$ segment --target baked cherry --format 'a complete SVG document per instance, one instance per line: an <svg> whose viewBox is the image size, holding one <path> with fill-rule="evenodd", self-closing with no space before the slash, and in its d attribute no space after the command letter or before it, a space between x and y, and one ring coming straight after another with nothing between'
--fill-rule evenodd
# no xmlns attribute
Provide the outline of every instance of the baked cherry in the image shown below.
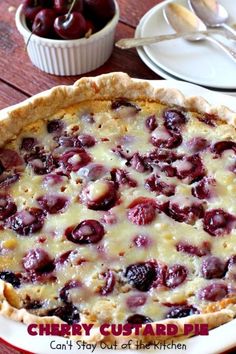
<svg viewBox="0 0 236 354"><path fill-rule="evenodd" d="M78 140L80 143L82 147L86 147L88 148L94 146L96 142L95 138L91 135L87 134L82 134L78 136Z"/></svg>
<svg viewBox="0 0 236 354"><path fill-rule="evenodd" d="M54 268L53 261L45 250L40 248L36 248L31 250L24 256L23 260L23 264L24 268L27 272L31 272L42 273L51 272Z"/></svg>
<svg viewBox="0 0 236 354"><path fill-rule="evenodd" d="M123 98L121 98L112 102L111 107L112 110L114 110L118 111L123 108L131 108L133 112L134 113L138 113L141 109L140 107L133 103ZM96 1L100 1L98 0L93 0ZM100 0L102 1L104 0Z"/></svg>
<svg viewBox="0 0 236 354"><path fill-rule="evenodd" d="M206 212L204 218L203 222L203 226L204 230L212 236L221 236L225 234L229 234L234 227L235 227L236 217L226 212L222 209L213 209Z"/></svg>
<svg viewBox="0 0 236 354"><path fill-rule="evenodd" d="M84 0L85 11L85 15L86 13L88 17L90 17L96 21L96 23L101 23L102 25L106 24L109 20L111 20L115 13L115 4L113 0Z"/></svg>
<svg viewBox="0 0 236 354"><path fill-rule="evenodd" d="M20 149L29 152L37 145L37 140L33 137L25 137L24 139L23 137L21 144Z"/></svg>
<svg viewBox="0 0 236 354"><path fill-rule="evenodd" d="M222 300L224 298L228 295L228 288L226 284L222 283L213 283L200 290L199 294L199 298L202 300L209 301L213 302Z"/></svg>
<svg viewBox="0 0 236 354"><path fill-rule="evenodd" d="M19 180L20 176L18 173L14 174L6 174L8 173L4 174L0 177L0 189L4 189L9 187L12 184Z"/></svg>
<svg viewBox="0 0 236 354"><path fill-rule="evenodd" d="M142 306L146 303L147 299L146 295L144 294L136 294L128 297L126 303L128 307L132 310L136 309L138 307Z"/></svg>
<svg viewBox="0 0 236 354"><path fill-rule="evenodd" d="M163 114L164 122L165 127L169 130L179 132L180 128L187 122L187 118L185 114L181 111L176 109L167 109L169 110L165 110Z"/></svg>
<svg viewBox="0 0 236 354"><path fill-rule="evenodd" d="M90 161L91 163L91 158L88 154L84 149L76 148L78 149L72 149L63 153L60 159L62 166L65 170L66 173L70 173L71 171L75 172L79 170L80 168L86 166Z"/></svg>
<svg viewBox="0 0 236 354"><path fill-rule="evenodd" d="M145 160L139 153L134 153L134 154L130 160L128 164L129 165L134 169L139 172L142 173L146 171L150 170L150 169Z"/></svg>
<svg viewBox="0 0 236 354"><path fill-rule="evenodd" d="M127 267L125 273L125 277L127 278L129 283L134 286L137 290L145 292L149 290L150 290L156 277L156 272L155 267L152 263L148 262L144 263L139 263L133 264Z"/></svg>
<svg viewBox="0 0 236 354"><path fill-rule="evenodd" d="M115 284L116 281L114 273L110 270L105 271L102 275L105 280L105 285L100 289L99 293L104 296L109 294L113 291Z"/></svg>
<svg viewBox="0 0 236 354"><path fill-rule="evenodd" d="M89 182L89 183L82 191L80 196L83 203L87 205L88 209L97 210L102 210L106 211L113 207L115 204L117 199L117 195L115 183L111 181L103 180L98 180L94 182Z"/></svg>
<svg viewBox="0 0 236 354"><path fill-rule="evenodd" d="M206 172L201 159L199 155L195 153L195 155L185 157L181 160L179 160L175 161L172 165L173 168L174 166L177 170L177 175L179 179L187 179L189 183L192 183L201 179L206 175Z"/></svg>
<svg viewBox="0 0 236 354"><path fill-rule="evenodd" d="M29 209L25 209L21 211L16 213L8 218L6 221L6 226L13 230L17 233L24 236L27 236L33 233L35 233L41 230L43 226L45 217L44 213L41 209L35 208L31 208Z"/></svg>
<svg viewBox="0 0 236 354"><path fill-rule="evenodd" d="M179 264L175 264L168 269L165 279L165 285L170 288L174 288L180 285L186 280L188 272L185 266Z"/></svg>
<svg viewBox="0 0 236 354"><path fill-rule="evenodd" d="M133 178L129 177L129 173L126 171L118 168L114 168L111 172L111 177L113 181L118 187L122 185L126 185L132 188L136 187L137 185L137 183Z"/></svg>
<svg viewBox="0 0 236 354"><path fill-rule="evenodd" d="M214 178L206 177L204 177L201 181L196 184L192 189L192 195L197 198L200 199L209 199L214 196L215 193L216 181Z"/></svg>
<svg viewBox="0 0 236 354"><path fill-rule="evenodd" d="M185 199L179 201L174 198L166 205L166 209L164 212L170 217L179 222L184 222L189 224L193 224L197 219L202 218L204 214L204 210L203 205L197 202L191 202L191 200Z"/></svg>
<svg viewBox="0 0 236 354"><path fill-rule="evenodd" d="M53 119L55 120L50 120L47 124L47 129L48 133L53 134L51 133L56 133L56 134L60 133L63 129L64 125L62 121L63 120L57 119Z"/></svg>
<svg viewBox="0 0 236 354"><path fill-rule="evenodd" d="M45 210L50 214L55 214L64 212L65 208L67 207L69 202L67 198L63 196L54 194L49 194L47 195L41 196L37 198L37 201L41 208Z"/></svg>
<svg viewBox="0 0 236 354"><path fill-rule="evenodd" d="M198 116L197 117L198 120L212 127L216 127L217 123L218 122L216 121L220 119L214 114L213 114L206 113L202 114Z"/></svg>
<svg viewBox="0 0 236 354"><path fill-rule="evenodd" d="M196 246L195 246L185 242L179 242L176 246L177 251L179 252L183 252L188 254L198 256L196 257L201 257L209 254L211 249L211 246L209 242L206 241L201 244L202 245Z"/></svg>
<svg viewBox="0 0 236 354"><path fill-rule="evenodd" d="M221 278L224 276L226 269L226 265L219 257L213 256L208 256L210 257L205 258L202 263L201 272L204 278L207 279Z"/></svg>
<svg viewBox="0 0 236 354"><path fill-rule="evenodd" d="M217 155L215 156L221 156L224 151L229 150L234 150L232 151L236 152L236 142L232 141L221 141L216 143L211 147L211 151Z"/></svg>
<svg viewBox="0 0 236 354"><path fill-rule="evenodd" d="M151 137L151 143L156 147L161 148L165 148L170 149L178 147L182 142L182 137L180 133L169 130L169 131L165 128L160 128L158 127L152 132Z"/></svg>
<svg viewBox="0 0 236 354"><path fill-rule="evenodd" d="M168 184L162 181L161 180L158 175L154 174L152 174L145 182L145 188L147 188L149 190L157 193L157 195L161 195L172 196L175 194L175 190L176 186L171 184Z"/></svg>
<svg viewBox="0 0 236 354"><path fill-rule="evenodd" d="M23 161L19 155L16 151L10 149L0 148L0 160L1 164L4 168L4 170L11 170L12 168L19 167L23 165Z"/></svg>
<svg viewBox="0 0 236 354"><path fill-rule="evenodd" d="M78 39L84 36L86 32L86 22L82 14L78 12L73 12L57 17L54 22L54 29L60 38L67 39Z"/></svg>
<svg viewBox="0 0 236 354"><path fill-rule="evenodd" d="M65 233L66 236L69 241L79 244L91 244L98 243L103 237L105 233L104 227L103 226L99 221L90 219L89 220L85 220L78 224L77 226L68 228Z"/></svg>
<svg viewBox="0 0 236 354"><path fill-rule="evenodd" d="M80 322L80 316L78 308L70 303L69 303L62 307L58 307L54 309L48 311L47 315L50 316L54 316L58 317L65 322L71 325L76 323Z"/></svg>
<svg viewBox="0 0 236 354"><path fill-rule="evenodd" d="M148 117L145 121L145 125L147 129L151 132L156 129L158 125L157 120L155 115L152 115Z"/></svg>
<svg viewBox="0 0 236 354"><path fill-rule="evenodd" d="M16 205L10 196L5 194L0 194L0 221L6 220L7 218L15 213L16 213L17 209Z"/></svg>
<svg viewBox="0 0 236 354"><path fill-rule="evenodd" d="M104 165L95 163L89 163L89 164L79 170L78 173L79 176L87 181L95 181L102 178L104 176L108 173L108 170Z"/></svg>
<svg viewBox="0 0 236 354"><path fill-rule="evenodd" d="M129 205L128 218L132 223L139 225L144 225L149 224L156 218L157 210L157 206L155 200L150 198L149 198L140 197L136 199Z"/></svg>
<svg viewBox="0 0 236 354"><path fill-rule="evenodd" d="M166 318L181 318L189 316L200 313L198 309L191 305L182 305L180 306L175 306L171 307L171 308L166 315Z"/></svg>
<svg viewBox="0 0 236 354"><path fill-rule="evenodd" d="M79 288L81 287L81 283L80 282L75 280L72 280L68 282L63 286L64 287L60 289L59 294L60 299L65 303L69 303L72 301L69 298L69 291L72 289Z"/></svg>
<svg viewBox="0 0 236 354"><path fill-rule="evenodd" d="M37 36L49 38L52 30L53 28L54 21L56 17L56 13L53 9L49 9L45 8L45 9L40 10L35 17L32 26L32 32Z"/></svg>
<svg viewBox="0 0 236 354"><path fill-rule="evenodd" d="M200 152L204 150L209 146L209 142L204 138L199 137L195 137L193 138L186 143L188 144L186 144L188 148L191 152L191 153L195 153L193 154Z"/></svg>
<svg viewBox="0 0 236 354"><path fill-rule="evenodd" d="M51 154L46 152L41 148L36 146L32 152L25 155L24 158L26 162L33 170L35 174L40 175L48 174L54 170L56 166L56 163Z"/></svg>
<svg viewBox="0 0 236 354"><path fill-rule="evenodd" d="M144 235L140 235L142 234L135 236L135 238L133 240L134 245L139 248L147 248L151 245L152 241L149 237L150 236Z"/></svg>
<svg viewBox="0 0 236 354"><path fill-rule="evenodd" d="M141 314L136 314L129 316L126 321L128 322L126 323L133 324L145 324L153 322L153 320L149 317L145 316Z"/></svg>
<svg viewBox="0 0 236 354"><path fill-rule="evenodd" d="M19 275L10 271L3 271L1 272L0 273L0 279L9 283L12 284L13 287L17 288L19 287L21 283Z"/></svg>

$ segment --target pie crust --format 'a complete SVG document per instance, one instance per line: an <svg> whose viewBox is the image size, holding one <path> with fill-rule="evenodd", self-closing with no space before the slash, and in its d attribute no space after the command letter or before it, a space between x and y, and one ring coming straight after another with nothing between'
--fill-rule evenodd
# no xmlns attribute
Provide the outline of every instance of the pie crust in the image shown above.
<svg viewBox="0 0 236 354"><path fill-rule="evenodd" d="M224 121L236 127L236 114L226 107L222 106L216 107L212 107L203 97L185 97L182 93L175 89L165 88L157 88L149 81L140 80L130 78L126 73L112 73L96 77L84 78L80 79L72 86L59 86L47 91L34 96L19 104L0 111L0 127L1 145L18 135L23 127L28 124L49 117L59 110L86 100L103 99L113 100L124 96L127 100L136 100L141 99L149 101L155 101L170 105L179 106L195 112L214 114ZM185 324L194 324L207 323L210 330L234 319L236 313L235 298L231 298L228 302L223 300L218 302L214 302L214 306L203 314L190 316L178 319L167 319L157 323L172 323L178 325L179 328L178 339L183 339L183 329ZM0 280L0 314L12 319L26 324L35 323L65 323L56 316L46 316L42 317L36 316L21 308L21 302L12 285L4 281ZM97 342L101 341L121 343L127 341L127 337L113 337L112 335L104 338L96 328L90 337L85 336L78 338L90 342ZM131 338L141 339L146 342L158 340L166 340L168 336L153 337L151 336L143 336L135 337L134 334ZM86 322L81 315L81 323Z"/></svg>

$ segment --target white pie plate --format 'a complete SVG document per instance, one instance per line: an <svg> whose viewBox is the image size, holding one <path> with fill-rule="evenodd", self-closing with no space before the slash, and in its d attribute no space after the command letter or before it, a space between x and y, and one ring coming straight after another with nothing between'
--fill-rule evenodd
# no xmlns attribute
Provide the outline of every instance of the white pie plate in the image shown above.
<svg viewBox="0 0 236 354"><path fill-rule="evenodd" d="M0 338L12 345L18 348L37 354L65 354L69 353L73 354L77 353L89 354L93 352L90 350L79 350L76 344L74 343L72 350L50 349L50 342L55 340L54 344L57 343L66 344L66 339L60 337L36 336L33 337L28 335L26 326L22 324L5 318L0 315ZM183 342L186 344L187 350L168 350L158 351L158 353L169 354L179 353L180 354L217 354L236 346L236 319L211 331L210 332L209 336L201 336L190 338ZM235 111L236 111L236 99L233 97L214 92L195 85L184 82L173 80L160 80L151 82L157 87L170 87L179 89L185 96L202 96L211 104L216 106L220 105L224 105ZM112 350L107 350L98 348L92 353L99 354L110 354L117 351ZM130 351L124 350L119 352L123 354L142 353L144 351ZM157 353L157 351L150 350L146 351L150 354Z"/></svg>
<svg viewBox="0 0 236 354"><path fill-rule="evenodd" d="M193 42L189 42L181 38L175 40L160 42L160 43L144 46L144 50L147 56L160 68L166 72L179 78L193 83L214 88L229 89L236 89L236 63L231 59L222 51L207 41ZM173 2L173 0L165 0L148 11L144 18L140 32L140 37L147 37L155 35L160 35L174 32L167 23L163 15L163 10L168 3ZM221 2L230 13L230 23L236 22L236 10L235 1L229 0L221 0ZM219 39L236 51L236 42L227 40L220 36ZM178 0L177 2L187 7L187 0Z"/></svg>

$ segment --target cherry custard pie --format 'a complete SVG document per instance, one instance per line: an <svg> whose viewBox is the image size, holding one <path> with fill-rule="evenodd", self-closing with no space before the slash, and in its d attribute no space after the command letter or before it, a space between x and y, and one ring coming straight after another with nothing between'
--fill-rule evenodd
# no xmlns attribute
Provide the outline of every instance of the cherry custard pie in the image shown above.
<svg viewBox="0 0 236 354"><path fill-rule="evenodd" d="M207 323L212 328L232 320L235 314L236 292L236 135L235 127L236 114L224 107L213 108L204 99L197 97L186 98L175 89L157 89L149 82L134 80L122 73L115 73L93 78L83 78L71 86L60 86L1 112L0 193L0 314L25 323L92 323L98 326L103 323L176 323L180 329L187 323ZM98 333L91 340L102 340Z"/></svg>

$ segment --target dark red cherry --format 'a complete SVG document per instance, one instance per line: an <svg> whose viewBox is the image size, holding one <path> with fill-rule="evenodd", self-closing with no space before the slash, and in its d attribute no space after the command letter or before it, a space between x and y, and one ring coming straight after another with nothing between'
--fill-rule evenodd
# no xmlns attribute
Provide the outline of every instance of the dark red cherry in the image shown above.
<svg viewBox="0 0 236 354"><path fill-rule="evenodd" d="M113 291L115 284L116 281L114 273L110 270L109 270L102 274L102 276L105 281L105 285L100 289L99 293L104 296L109 294Z"/></svg>
<svg viewBox="0 0 236 354"><path fill-rule="evenodd" d="M73 1L74 0L54 0L54 8L59 15L63 15L67 14L67 13L72 5ZM83 12L83 1L81 0L76 0L75 4L74 5L72 10L78 12Z"/></svg>
<svg viewBox="0 0 236 354"><path fill-rule="evenodd" d="M10 149L0 148L0 160L1 164L4 168L4 170L9 170L16 167L21 166L23 165L23 161L19 155L16 151Z"/></svg>
<svg viewBox="0 0 236 354"><path fill-rule="evenodd" d="M20 148L22 150L26 150L24 151L30 152L34 147L35 146L37 145L37 140L35 138L31 137L26 137L22 139L22 142Z"/></svg>
<svg viewBox="0 0 236 354"><path fill-rule="evenodd" d="M202 300L209 301L213 302L222 300L224 298L228 295L228 288L226 284L222 283L213 283L200 290L199 294L199 298Z"/></svg>
<svg viewBox="0 0 236 354"><path fill-rule="evenodd" d="M54 263L57 267L58 266L62 265L68 261L72 252L72 250L68 250L70 251L67 251L61 254L55 258Z"/></svg>
<svg viewBox="0 0 236 354"><path fill-rule="evenodd" d="M5 173L2 176L1 174L0 181L0 189L4 189L9 187L12 184L19 180L20 176L19 174L12 174L14 175Z"/></svg>
<svg viewBox="0 0 236 354"><path fill-rule="evenodd" d="M84 37L86 30L86 22L82 14L78 12L72 12L69 14L63 15L56 18L54 22L54 29L60 38L67 39L78 39L82 37Z"/></svg>
<svg viewBox="0 0 236 354"><path fill-rule="evenodd" d="M140 235L142 234L135 236L134 240L133 241L134 245L139 248L147 248L152 244L152 240L146 235Z"/></svg>
<svg viewBox="0 0 236 354"><path fill-rule="evenodd" d="M57 174L55 174L51 173L53 174L49 174L45 176L44 176L43 180L43 184L44 186L49 187L55 186L59 184L62 184L63 182L67 182L67 178L66 176L62 176Z"/></svg>
<svg viewBox="0 0 236 354"><path fill-rule="evenodd" d="M145 121L145 125L147 129L151 132L156 129L158 125L157 120L155 115L152 115L148 117Z"/></svg>
<svg viewBox="0 0 236 354"><path fill-rule="evenodd" d="M150 198L149 198L140 197L136 199L129 205L128 218L132 223L139 225L143 225L150 224L156 217L157 212L157 208L155 200Z"/></svg>
<svg viewBox="0 0 236 354"><path fill-rule="evenodd" d="M152 132L151 139L151 143L156 147L161 148L172 149L178 147L182 142L182 137L180 133L171 131L164 128L157 128Z"/></svg>
<svg viewBox="0 0 236 354"><path fill-rule="evenodd" d="M196 220L203 217L204 213L204 209L202 204L196 202L185 206L185 200L180 204L178 204L174 199L169 202L168 210L167 208L166 213L169 217L170 217L179 222L185 222L189 224L193 224ZM186 199L186 203L189 204L187 200Z"/></svg>
<svg viewBox="0 0 236 354"><path fill-rule="evenodd" d="M29 209L25 209L21 211L16 213L7 219L6 224L6 226L13 230L17 233L24 236L27 236L33 233L35 233L41 230L44 224L44 221L45 217L44 213L41 209L35 208L31 208Z"/></svg>
<svg viewBox="0 0 236 354"><path fill-rule="evenodd" d="M217 123L217 119L218 120L220 119L214 114L204 113L204 114L197 116L197 119L202 122L212 127L216 127Z"/></svg>
<svg viewBox="0 0 236 354"><path fill-rule="evenodd" d="M172 196L175 194L175 190L176 186L171 184L168 184L162 181L161 180L158 175L154 174L152 174L145 182L145 188L146 188L151 191L156 192L157 195L161 195Z"/></svg>
<svg viewBox="0 0 236 354"><path fill-rule="evenodd" d="M121 109L121 108L125 108L125 107L133 109L134 113L138 113L141 109L140 107L133 103L123 98L121 98L114 101L112 102L111 107L112 110L117 110L117 111ZM100 1L98 0L90 0L93 1ZM105 1L107 0L104 0ZM108 0L109 1L111 0Z"/></svg>
<svg viewBox="0 0 236 354"><path fill-rule="evenodd" d="M152 151L146 155L146 163L147 161L148 165L155 166L160 166L160 162L165 163L170 163L182 158L182 156L181 155L177 155L176 152L167 149L161 148Z"/></svg>
<svg viewBox="0 0 236 354"><path fill-rule="evenodd" d="M206 172L201 159L199 155L195 153L195 155L185 157L181 160L175 161L172 165L173 168L174 166L177 170L177 175L179 179L186 179L191 183L192 183L201 179L206 175Z"/></svg>
<svg viewBox="0 0 236 354"><path fill-rule="evenodd" d="M47 129L48 133L52 134L56 133L56 134L60 133L63 129L64 125L62 121L63 120L55 119L54 120L50 120L47 124Z"/></svg>
<svg viewBox="0 0 236 354"><path fill-rule="evenodd" d="M10 271L3 271L1 272L0 273L0 279L2 279L2 280L11 284L12 284L13 287L17 288L19 287L21 283L19 275L16 273L14 273Z"/></svg>
<svg viewBox="0 0 236 354"><path fill-rule="evenodd" d="M23 0L23 4L22 11L28 21L33 22L35 17L40 10L42 10L43 6L42 8L40 1L34 0Z"/></svg>
<svg viewBox="0 0 236 354"><path fill-rule="evenodd" d="M80 197L81 195L81 201L85 204L87 205L88 209L97 210L102 210L106 211L112 208L115 204L117 200L117 193L115 183L111 181L103 180L99 180L94 182L90 182L82 191Z"/></svg>
<svg viewBox="0 0 236 354"><path fill-rule="evenodd" d="M85 166L90 162L91 162L91 158L85 150L81 149L77 148L79 149L72 149L63 153L60 159L61 162L63 167L67 173L71 172L71 171L75 172L79 170L81 168Z"/></svg>
<svg viewBox="0 0 236 354"><path fill-rule="evenodd" d="M80 282L75 280L72 280L68 282L63 286L64 287L60 289L59 294L60 299L65 303L69 303L72 301L69 298L69 291L72 289L79 288L81 287L81 283Z"/></svg>
<svg viewBox="0 0 236 354"><path fill-rule="evenodd" d="M214 191L216 184L216 180L213 178L208 177L204 177L201 181L196 184L192 189L192 195L197 198L200 199L209 199L213 196L214 196L215 191Z"/></svg>
<svg viewBox="0 0 236 354"><path fill-rule="evenodd" d="M217 155L217 156L221 156L224 151L229 150L234 150L232 151L236 152L236 142L232 141L221 141L216 143L211 147L211 151Z"/></svg>
<svg viewBox="0 0 236 354"><path fill-rule="evenodd" d="M147 297L146 295L141 293L142 294L137 294L129 296L127 299L126 303L128 307L132 310L136 309L138 307L142 306L146 303L147 299Z"/></svg>
<svg viewBox="0 0 236 354"><path fill-rule="evenodd" d="M90 18L94 19L95 21L104 25L105 24L110 20L111 20L115 13L115 4L113 0L84 0L85 12L86 15Z"/></svg>
<svg viewBox="0 0 236 354"><path fill-rule="evenodd" d="M70 303L69 303L62 307L58 307L54 309L48 311L47 314L49 316L54 316L58 317L63 321L71 325L80 322L80 316L78 308Z"/></svg>
<svg viewBox="0 0 236 354"><path fill-rule="evenodd" d="M54 268L53 261L45 250L40 248L36 248L31 250L24 256L23 261L23 265L24 269L28 272L34 272L38 273L51 272Z"/></svg>
<svg viewBox="0 0 236 354"><path fill-rule="evenodd" d="M5 194L0 194L0 221L6 220L9 217L15 213L16 213L17 209L16 205L10 196Z"/></svg>
<svg viewBox="0 0 236 354"><path fill-rule="evenodd" d="M151 263L147 262L145 263L139 263L133 264L127 267L125 272L125 276L130 284L138 290L144 292L149 291L156 277L156 273L155 266Z"/></svg>
<svg viewBox="0 0 236 354"><path fill-rule="evenodd" d="M68 240L75 243L80 244L91 244L98 243L103 237L105 233L104 227L103 226L99 221L95 220L84 220L75 227L72 227L67 229L65 234Z"/></svg>
<svg viewBox="0 0 236 354"><path fill-rule="evenodd" d="M130 177L128 172L124 170L118 168L114 168L111 172L111 178L113 181L118 187L122 185L126 185L132 188L136 187L137 186L137 182L132 178Z"/></svg>
<svg viewBox="0 0 236 354"><path fill-rule="evenodd" d="M64 212L65 208L67 207L69 202L67 198L63 196L54 194L49 194L47 195L41 196L37 198L37 201L41 208L45 210L50 214L55 214Z"/></svg>
<svg viewBox="0 0 236 354"><path fill-rule="evenodd" d="M139 314L135 314L130 316L127 318L127 323L132 324L145 324L153 322L153 320L149 317Z"/></svg>
<svg viewBox="0 0 236 354"><path fill-rule="evenodd" d="M49 38L53 28L54 21L56 17L56 13L53 9L49 9L45 8L45 9L40 10L35 17L32 26L32 32L36 35L42 37Z"/></svg>
<svg viewBox="0 0 236 354"><path fill-rule="evenodd" d="M181 318L189 316L200 313L198 309L191 305L182 305L180 306L173 306L166 315L166 318Z"/></svg>
<svg viewBox="0 0 236 354"><path fill-rule="evenodd" d="M204 138L199 137L195 137L193 138L186 143L187 147L190 151L192 153L197 153L206 149L209 145L208 141Z"/></svg>
<svg viewBox="0 0 236 354"><path fill-rule="evenodd" d="M213 236L222 236L226 234L229 234L234 227L235 227L236 217L226 212L222 209L213 209L206 212L204 218L203 223L203 227L206 232Z"/></svg>
<svg viewBox="0 0 236 354"><path fill-rule="evenodd" d="M26 162L33 170L35 174L40 175L48 174L54 170L56 166L56 163L50 153L46 153L43 149L39 147L35 147L33 151L32 152L25 155L24 158Z"/></svg>
<svg viewBox="0 0 236 354"><path fill-rule="evenodd" d="M129 165L134 169L139 172L142 173L151 169L147 166L145 159L138 153L135 153L130 160L128 164Z"/></svg>
<svg viewBox="0 0 236 354"><path fill-rule="evenodd" d="M204 278L207 279L221 278L224 276L226 269L226 264L218 257L214 256L210 256L206 258L205 258L202 263L201 271Z"/></svg>
<svg viewBox="0 0 236 354"><path fill-rule="evenodd" d="M196 257L201 257L209 254L211 249L211 246L209 242L206 241L201 244L202 245L196 246L195 246L185 242L179 242L176 246L177 251L179 252L183 252L188 254L198 256Z"/></svg>
<svg viewBox="0 0 236 354"><path fill-rule="evenodd" d="M176 109L168 109L170 110L165 110L163 114L164 122L165 127L169 130L175 131L178 132L183 125L186 124L187 120L186 115L182 112Z"/></svg>
<svg viewBox="0 0 236 354"><path fill-rule="evenodd" d="M100 164L93 163L89 163L89 164L79 170L78 173L79 176L87 181L95 181L102 178L104 176L108 173L108 170L104 165Z"/></svg>
<svg viewBox="0 0 236 354"><path fill-rule="evenodd" d="M87 147L87 148L91 147L95 145L96 141L94 137L88 134L82 134L78 136L78 139L82 147Z"/></svg>
<svg viewBox="0 0 236 354"><path fill-rule="evenodd" d="M165 280L165 285L170 288L174 288L180 285L186 280L188 272L185 266L179 264L175 264L168 269Z"/></svg>

